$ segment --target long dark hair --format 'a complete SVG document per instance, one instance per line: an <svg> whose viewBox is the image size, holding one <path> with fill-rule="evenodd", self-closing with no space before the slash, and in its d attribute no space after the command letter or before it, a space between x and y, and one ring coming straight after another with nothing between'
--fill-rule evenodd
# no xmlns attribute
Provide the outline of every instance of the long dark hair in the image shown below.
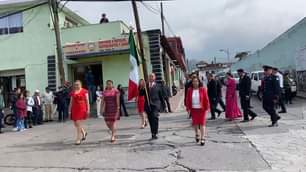
<svg viewBox="0 0 306 172"><path fill-rule="evenodd" d="M233 77L232 73L228 72L226 74L231 77L233 78Z"/></svg>

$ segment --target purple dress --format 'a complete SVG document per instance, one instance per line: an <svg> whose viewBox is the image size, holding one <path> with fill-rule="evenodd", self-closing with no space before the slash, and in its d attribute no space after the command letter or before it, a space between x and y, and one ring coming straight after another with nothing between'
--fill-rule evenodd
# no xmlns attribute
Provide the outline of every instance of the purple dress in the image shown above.
<svg viewBox="0 0 306 172"><path fill-rule="evenodd" d="M227 80L226 99L226 109L225 116L227 119L234 120L234 119L242 117L241 112L238 106L238 99L236 91L236 83L234 79L229 79Z"/></svg>

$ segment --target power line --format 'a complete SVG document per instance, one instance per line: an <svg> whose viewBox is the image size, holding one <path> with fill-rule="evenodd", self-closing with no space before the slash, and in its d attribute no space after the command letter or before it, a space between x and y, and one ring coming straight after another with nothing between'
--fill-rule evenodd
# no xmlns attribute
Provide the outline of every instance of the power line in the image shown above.
<svg viewBox="0 0 306 172"><path fill-rule="evenodd" d="M157 15L160 15L161 11L160 9L157 9L148 4L147 4L143 2L141 2L142 5L151 12ZM170 24L166 18L164 14L163 17L167 26L168 29L170 33L174 36L176 36L176 35Z"/></svg>

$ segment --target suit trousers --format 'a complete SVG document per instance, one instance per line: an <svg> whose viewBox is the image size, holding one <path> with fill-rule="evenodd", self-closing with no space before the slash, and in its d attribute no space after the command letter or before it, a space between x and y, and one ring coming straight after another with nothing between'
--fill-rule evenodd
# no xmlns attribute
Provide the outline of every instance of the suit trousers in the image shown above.
<svg viewBox="0 0 306 172"><path fill-rule="evenodd" d="M250 99L245 97L246 96L241 96L243 97L240 97L241 108L243 109L244 119L245 120L249 120L249 116L254 117L255 117L258 115L250 109Z"/></svg>
<svg viewBox="0 0 306 172"><path fill-rule="evenodd" d="M272 123L274 123L278 121L279 117L277 113L276 112L275 108L275 104L273 100L269 98L270 99L266 98L263 98L263 109L270 115Z"/></svg>
<svg viewBox="0 0 306 172"><path fill-rule="evenodd" d="M156 107L152 106L151 107L150 111L149 109L146 109L146 113L147 113L150 126L151 132L152 135L156 135L158 134L159 122L159 111Z"/></svg>

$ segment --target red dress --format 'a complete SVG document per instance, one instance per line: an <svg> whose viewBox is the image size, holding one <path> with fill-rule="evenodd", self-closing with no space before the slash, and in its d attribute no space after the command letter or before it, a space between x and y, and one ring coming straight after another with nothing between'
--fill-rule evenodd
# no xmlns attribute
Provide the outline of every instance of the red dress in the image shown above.
<svg viewBox="0 0 306 172"><path fill-rule="evenodd" d="M200 102L201 108L196 109L192 107L192 100L193 88L189 88L187 92L186 103L187 110L189 110L191 114L192 118L192 124L195 125L205 125L206 123L206 113L209 109L209 101L207 92L206 88L202 87L200 87L199 90L200 98Z"/></svg>
<svg viewBox="0 0 306 172"><path fill-rule="evenodd" d="M120 93L117 89L113 88L114 89L108 90L103 91L103 97L105 105L104 120L107 122L115 122L115 121L120 119L120 118L117 101L117 97Z"/></svg>
<svg viewBox="0 0 306 172"><path fill-rule="evenodd" d="M233 120L242 116L238 104L238 97L236 91L236 83L234 79L228 79L227 83L226 96L226 110L225 115L227 119Z"/></svg>
<svg viewBox="0 0 306 172"><path fill-rule="evenodd" d="M139 113L143 113L144 111L145 97L145 89L140 89L139 92L137 102L137 108Z"/></svg>
<svg viewBox="0 0 306 172"><path fill-rule="evenodd" d="M87 111L88 111L87 102L86 98L88 94L88 92L87 90L82 88L79 92L80 93L76 93L76 91L72 91L70 94L70 95L73 100L71 110L71 119L74 121L80 120L84 120L88 118Z"/></svg>

